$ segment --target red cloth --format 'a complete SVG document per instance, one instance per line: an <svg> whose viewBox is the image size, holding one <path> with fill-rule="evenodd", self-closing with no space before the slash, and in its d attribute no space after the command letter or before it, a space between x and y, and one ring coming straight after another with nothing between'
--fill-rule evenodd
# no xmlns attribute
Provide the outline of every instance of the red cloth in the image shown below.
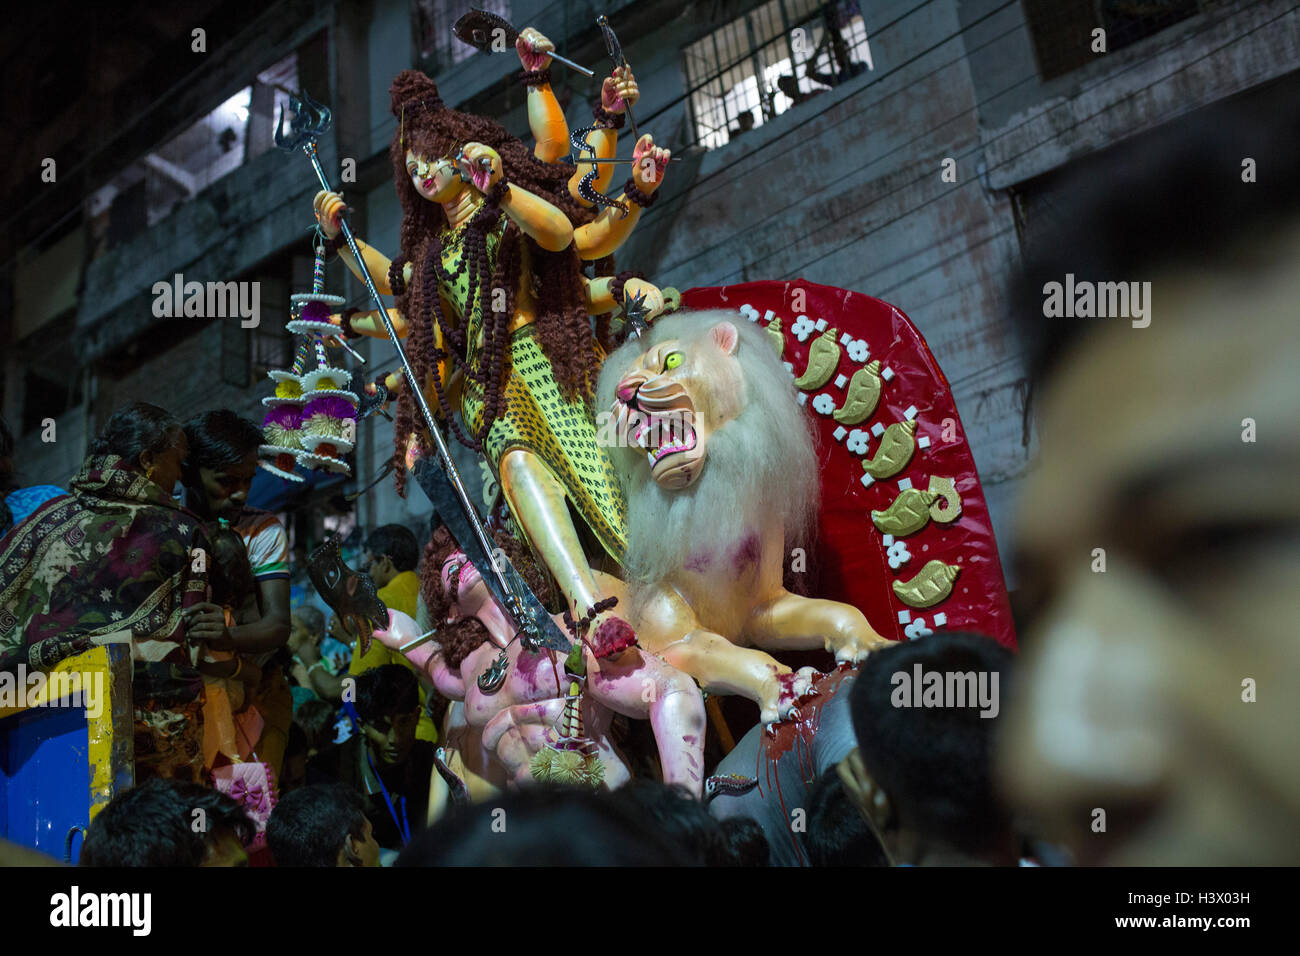
<svg viewBox="0 0 1300 956"><path fill-rule="evenodd" d="M860 608L878 633L897 640L920 635L919 620L927 630L967 630L987 635L1015 650L1016 636L994 534L975 464L947 381L920 333L902 311L883 301L856 292L795 280L755 282L731 286L689 289L683 293L683 306L692 309L751 307L758 312L757 325L766 326L768 310L781 318L785 344L784 360L793 364L796 377L806 370L808 352L820 331L813 331L801 343L792 330L799 315L826 320L827 326L866 343L870 353L864 361L855 360L842 345L838 371L824 387L809 391L806 407L818 433L822 504L815 562L820 578L816 596L842 601ZM929 438L928 448L919 447L899 474L862 486L862 457L847 450L845 439L833 437L839 423L813 409L816 395L830 394L836 408L844 404L845 388L836 386L837 375L848 377L872 359L894 372L892 380L883 382L879 404L869 417L846 431L903 421L908 408L915 406L916 439ZM932 475L955 478L962 505L961 518L947 525L932 520L918 532L901 539L912 558L896 571L890 568L883 536L872 523L870 511L887 509L899 493L899 480L910 479L914 488L926 489ZM892 581L909 580L934 558L961 568L949 597L928 609L909 608L892 592ZM880 442L873 434L867 458L874 454ZM935 614L946 615L943 625L935 625ZM795 312L800 291L803 309Z"/></svg>

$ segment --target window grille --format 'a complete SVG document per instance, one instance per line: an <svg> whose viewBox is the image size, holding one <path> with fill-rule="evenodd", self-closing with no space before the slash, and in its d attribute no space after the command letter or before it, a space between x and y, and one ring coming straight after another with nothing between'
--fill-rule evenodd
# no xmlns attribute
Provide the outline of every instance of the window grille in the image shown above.
<svg viewBox="0 0 1300 956"><path fill-rule="evenodd" d="M687 47L683 55L695 142L709 149L718 147L790 109L873 68L865 23L856 0L770 0Z"/></svg>

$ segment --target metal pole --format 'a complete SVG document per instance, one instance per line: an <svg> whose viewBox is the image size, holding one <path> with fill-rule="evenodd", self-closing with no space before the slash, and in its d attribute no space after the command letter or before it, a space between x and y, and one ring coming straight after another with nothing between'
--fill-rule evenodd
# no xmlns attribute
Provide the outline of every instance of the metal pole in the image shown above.
<svg viewBox="0 0 1300 956"><path fill-rule="evenodd" d="M474 532L490 561L493 573L511 605L508 609L515 620L523 620L523 608L495 558L493 545L487 537L469 496L466 491L441 433L382 300L369 275L354 236L346 219L340 215L340 226L349 248L357 263L362 280L375 304L389 338L397 353L410 388L428 427L447 477L471 522ZM309 138L302 148L310 160L324 190L330 191L330 186L318 159L316 142Z"/></svg>

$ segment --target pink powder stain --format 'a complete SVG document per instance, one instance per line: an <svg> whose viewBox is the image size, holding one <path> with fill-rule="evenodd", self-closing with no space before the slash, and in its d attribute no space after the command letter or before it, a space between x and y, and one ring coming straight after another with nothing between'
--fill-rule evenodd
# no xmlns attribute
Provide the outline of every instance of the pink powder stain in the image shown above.
<svg viewBox="0 0 1300 956"><path fill-rule="evenodd" d="M757 535L751 533L741 544L733 556L733 567L737 572L759 560L761 553L760 545Z"/></svg>
<svg viewBox="0 0 1300 956"><path fill-rule="evenodd" d="M687 570L699 573L705 572L712 563L712 555L706 552L698 552L691 556L684 562L683 567Z"/></svg>

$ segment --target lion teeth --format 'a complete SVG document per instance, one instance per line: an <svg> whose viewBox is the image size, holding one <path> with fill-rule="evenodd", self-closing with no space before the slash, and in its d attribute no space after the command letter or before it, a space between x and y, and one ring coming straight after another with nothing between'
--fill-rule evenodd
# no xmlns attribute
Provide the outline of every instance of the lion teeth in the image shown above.
<svg viewBox="0 0 1300 956"><path fill-rule="evenodd" d="M647 456L649 464L653 469L656 463L656 459L654 453L647 451Z"/></svg>

